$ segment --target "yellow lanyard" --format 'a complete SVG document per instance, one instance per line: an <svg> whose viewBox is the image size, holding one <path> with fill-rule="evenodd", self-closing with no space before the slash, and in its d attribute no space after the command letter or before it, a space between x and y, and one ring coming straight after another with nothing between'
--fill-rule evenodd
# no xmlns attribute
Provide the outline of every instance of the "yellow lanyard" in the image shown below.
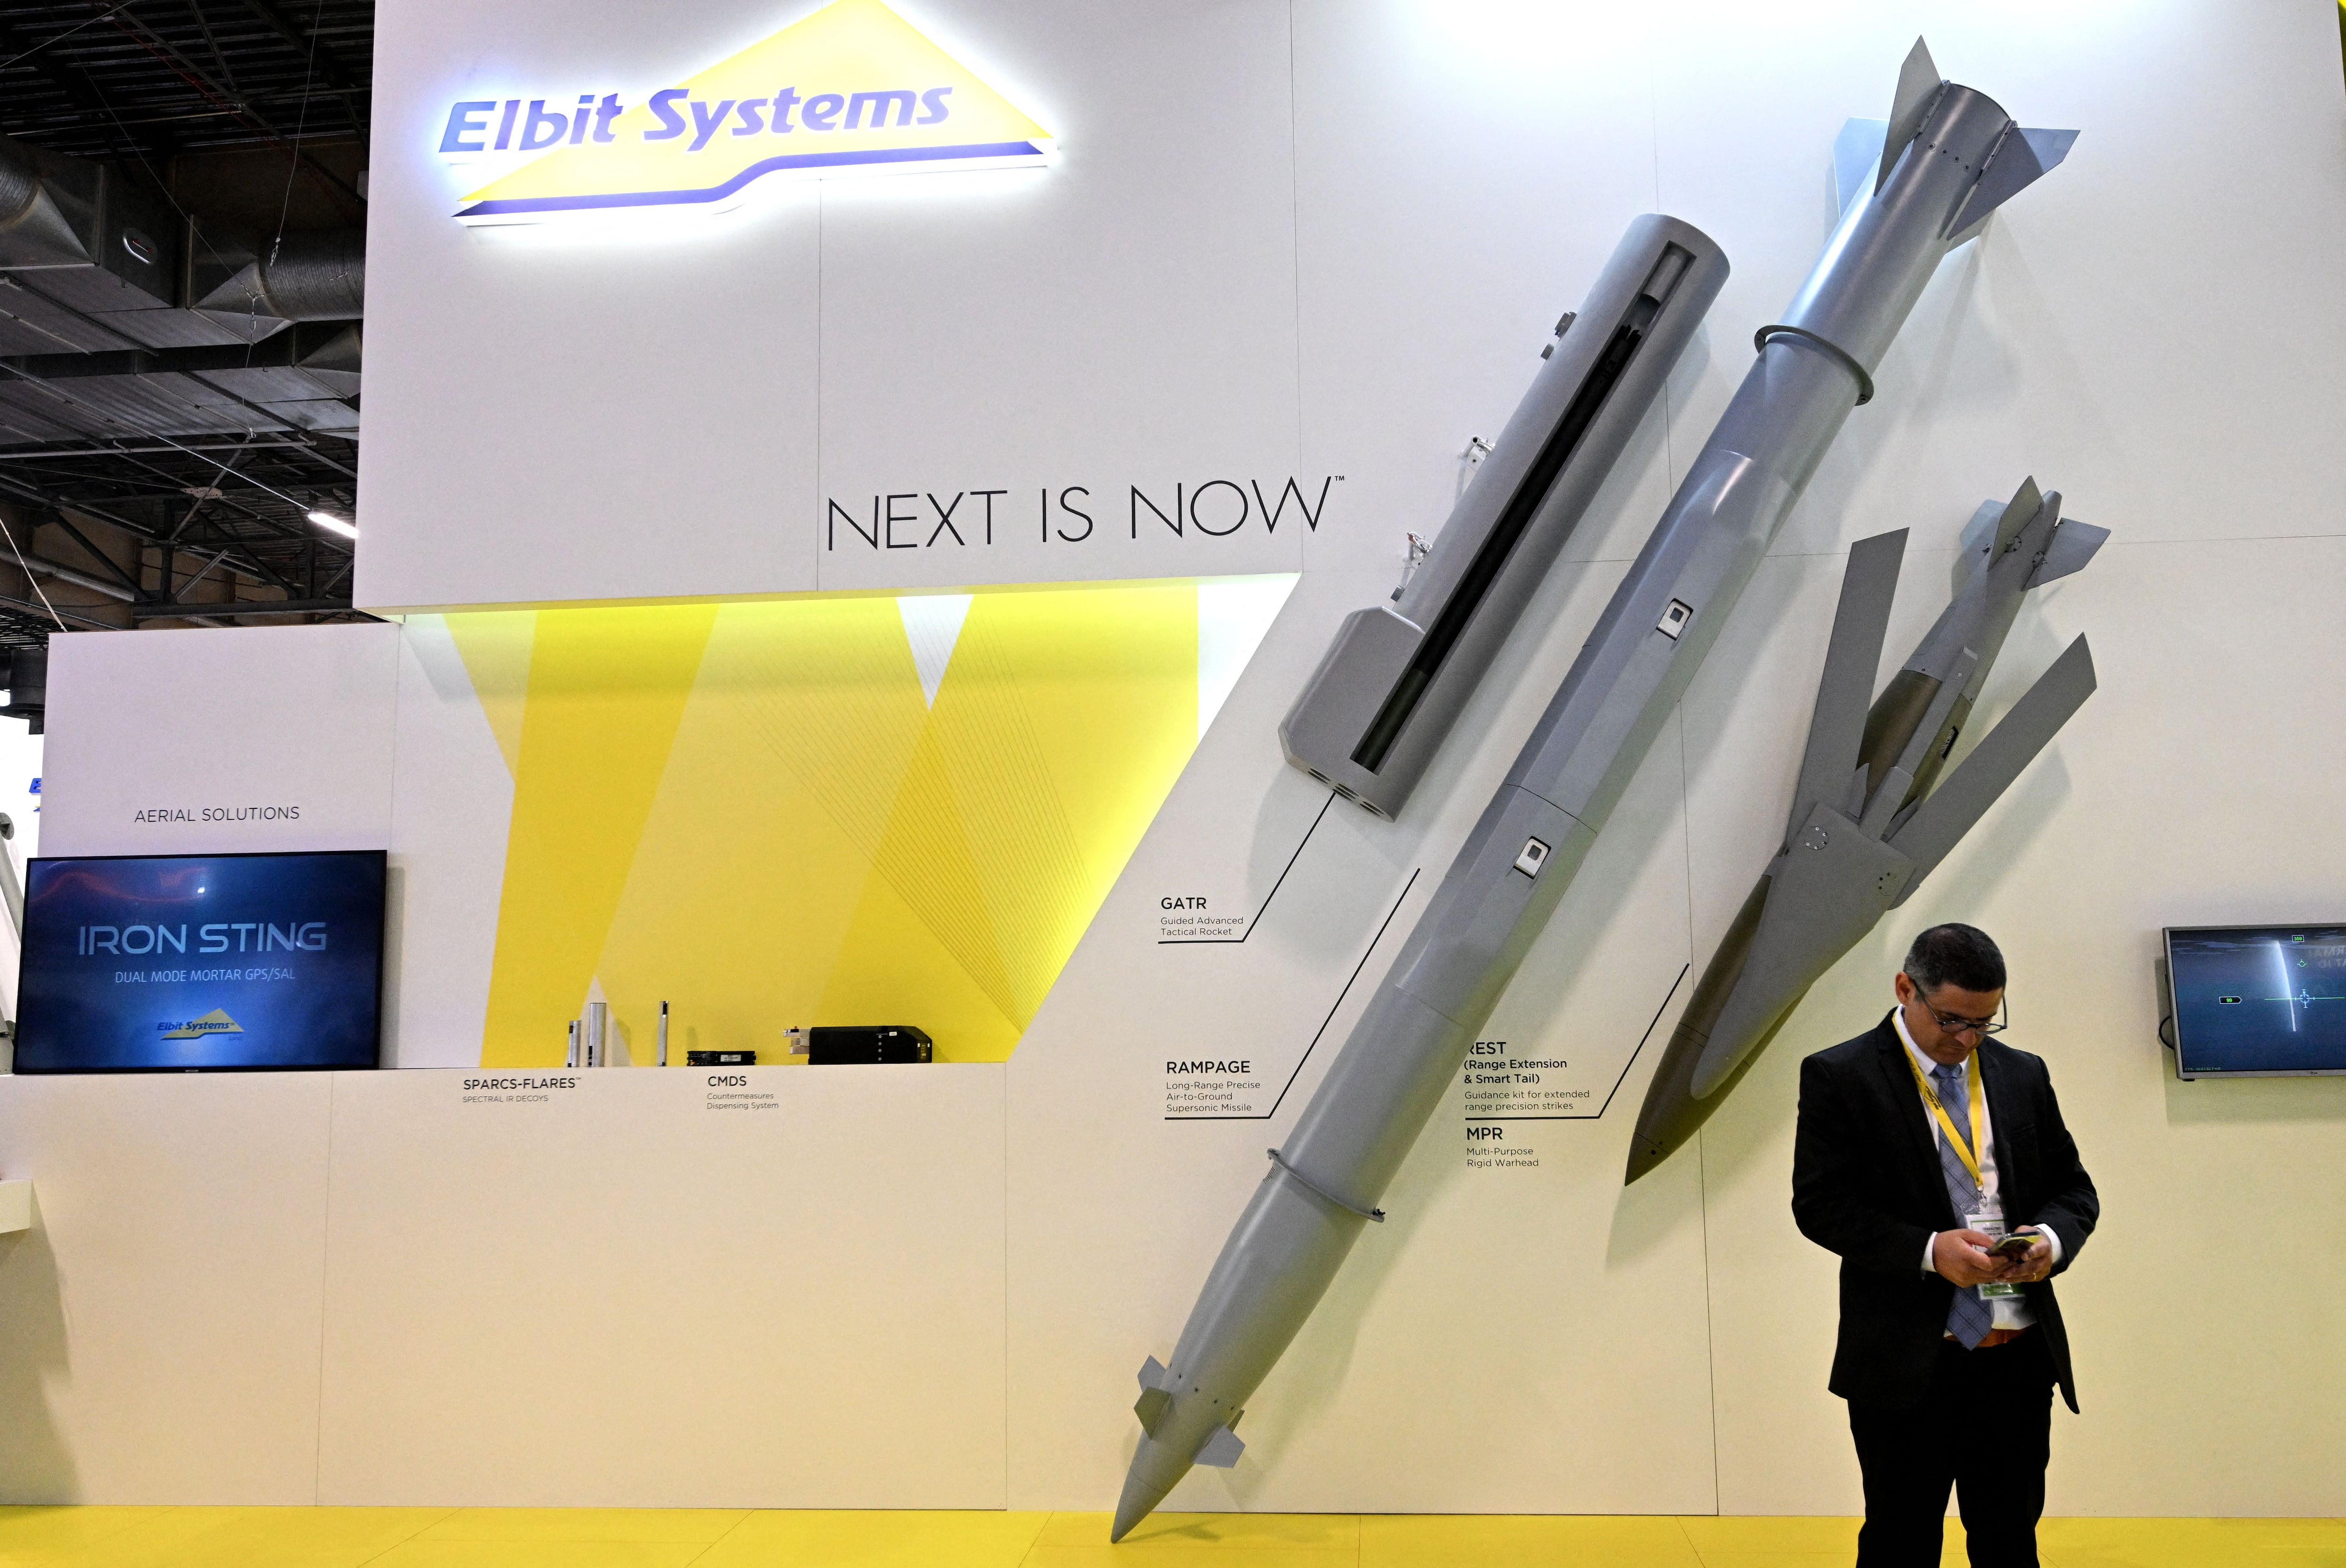
<svg viewBox="0 0 2346 1568"><path fill-rule="evenodd" d="M1912 1053L1902 1048L1901 1053L1940 1126L1944 1132L1975 1186L1984 1190L1984 1183L1977 1156L1984 1135L1982 1104L1984 1091L1968 1095L1971 1129L1971 1145L1966 1147L1940 1097L1915 1061Z"/></svg>

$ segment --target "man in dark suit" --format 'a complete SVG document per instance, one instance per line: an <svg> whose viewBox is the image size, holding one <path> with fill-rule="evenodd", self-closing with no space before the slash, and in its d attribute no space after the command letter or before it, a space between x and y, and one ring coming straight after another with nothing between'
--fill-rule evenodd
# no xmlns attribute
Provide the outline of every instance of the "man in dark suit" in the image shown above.
<svg viewBox="0 0 2346 1568"><path fill-rule="evenodd" d="M2043 1059L1993 1041L2007 975L1996 944L1969 925L1938 925L1916 938L1893 984L1898 1006L1870 1032L1803 1060L1793 1175L1793 1215L1803 1235L1841 1257L1839 1338L1829 1388L1847 1401L1867 1502L1858 1568L1936 1568L1949 1487L1955 1488L1974 1568L2033 1568L2049 1450L2051 1389L2057 1381L2073 1413L2077 1408L2067 1339L2050 1277L2072 1265L2096 1225L2099 1200L2065 1125Z"/></svg>

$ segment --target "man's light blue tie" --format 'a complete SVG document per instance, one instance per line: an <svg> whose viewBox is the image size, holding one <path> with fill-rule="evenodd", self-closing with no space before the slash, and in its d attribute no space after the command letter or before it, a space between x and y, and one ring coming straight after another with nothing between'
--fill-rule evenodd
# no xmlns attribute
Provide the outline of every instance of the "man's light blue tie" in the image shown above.
<svg viewBox="0 0 2346 1568"><path fill-rule="evenodd" d="M1975 1349L1992 1328L1993 1310L1974 1288L1956 1287L1946 1319L1946 1329L1967 1349ZM1984 1195L1941 1126L1938 1145L1944 1181L1958 1220L1981 1211ZM1969 1149L1970 1105L1968 1078L1963 1064L1938 1064L1931 1070L1940 1099L1964 1148Z"/></svg>

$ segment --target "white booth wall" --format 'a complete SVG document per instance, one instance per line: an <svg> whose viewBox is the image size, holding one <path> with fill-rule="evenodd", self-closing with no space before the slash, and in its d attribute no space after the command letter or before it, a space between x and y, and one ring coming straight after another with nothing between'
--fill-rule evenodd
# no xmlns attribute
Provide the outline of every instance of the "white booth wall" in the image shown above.
<svg viewBox="0 0 2346 1568"><path fill-rule="evenodd" d="M2073 157L1943 267L1487 1031L1566 1060L1603 1115L1510 1129L1520 1164L1470 1161L1459 1090L1435 1115L1367 1238L1248 1414L1243 1462L1184 1482L1175 1507L1851 1513L1858 1489L1829 1363L1834 1261L1796 1235L1787 1207L1797 1058L1871 1024L1904 937L1940 918L1984 925L2012 957L2014 1042L2046 1056L2107 1217L2063 1288L2086 1413L2055 1420L2055 1513L2344 1513L2346 1080L2178 1083L2157 1041L2151 966L2161 925L2336 917L2346 854L2330 809L2345 754L2324 681L2346 657L2346 534L2325 438L2346 384L2346 97L2327 8L2273 0L2053 5L1163 5L900 7L1061 138L1049 169L803 184L699 229L620 237L464 229L432 148L450 100L682 75L791 19L738 0L668 9L384 2L381 12L360 596L405 625L57 639L45 847L53 854L380 846L394 867L387 1059L407 1074L10 1081L0 1087L0 1174L36 1178L43 1225L0 1246L0 1497L24 1500L1106 1507L1133 1446L1133 1371L1168 1349L1229 1224L1525 734L1827 231L1829 147L1846 116L1880 114L1912 36L2027 123L2082 127ZM515 775L444 612L478 606L1270 574L1301 575L1009 1060L883 1075L758 1070L771 1113L722 1114L698 1074L598 1074L537 1104L474 1101ZM1693 1146L1625 1193L1629 1123L1677 1006L1778 838L1846 547L1886 527L1912 529L1887 665L1940 608L1961 522L2030 473L2114 537L2091 566L2026 606L1984 705L1998 710L2077 632L2092 636L2101 690L1922 892L1831 973ZM1458 491L1465 438L1502 424L1547 336L1637 211L1701 225L1736 265L1705 331L1399 823L1339 806L1280 759L1274 727L1344 613L1379 599ZM1250 534L841 558L821 535L826 498L918 491L1164 488L1219 476L1331 486L1316 528ZM1244 1048L1293 1085L1255 1120L1168 1120L1165 1060ZM299 829L138 821L141 805L300 799ZM1168 896L1260 915L1243 944L1162 943Z"/></svg>

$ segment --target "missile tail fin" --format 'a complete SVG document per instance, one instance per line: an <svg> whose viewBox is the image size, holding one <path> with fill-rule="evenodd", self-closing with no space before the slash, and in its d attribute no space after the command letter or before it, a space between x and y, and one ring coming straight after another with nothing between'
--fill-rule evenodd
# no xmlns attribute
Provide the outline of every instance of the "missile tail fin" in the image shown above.
<svg viewBox="0 0 2346 1568"><path fill-rule="evenodd" d="M1913 862L1914 870L1893 906L1901 905L2038 754L2096 688L2095 669L2086 636L2078 636L1965 759L1915 810L1888 843Z"/></svg>
<svg viewBox="0 0 2346 1568"><path fill-rule="evenodd" d="M2065 160L2079 132L2011 127L1996 145L1980 178L1946 227L1951 245L1963 243L1990 213Z"/></svg>
<svg viewBox="0 0 2346 1568"><path fill-rule="evenodd" d="M1994 560L2005 504L1997 500L1984 501L1962 531L1959 541L1959 552L1952 572L1952 591L1959 594L1974 575L1984 572Z"/></svg>
<svg viewBox="0 0 2346 1568"><path fill-rule="evenodd" d="M2036 515L2044 504L2044 495L2031 475L2026 478L2002 512L1994 539L1995 549L2001 552Z"/></svg>
<svg viewBox="0 0 2346 1568"><path fill-rule="evenodd" d="M2080 570L2092 559L2109 535L2110 530L2065 518L2057 526L2045 555L2028 578L2025 587L2032 589Z"/></svg>
<svg viewBox="0 0 2346 1568"><path fill-rule="evenodd" d="M1902 65L1879 161L1874 188L1878 194L1906 147L1921 130L1944 83L1923 39L1919 38Z"/></svg>
<svg viewBox="0 0 2346 1568"><path fill-rule="evenodd" d="M1787 832L1787 840L1806 820L1817 802L1837 803L1845 799L1852 769L1857 769L1866 718L1907 534L1899 530L1859 541L1851 549Z"/></svg>
<svg viewBox="0 0 2346 1568"><path fill-rule="evenodd" d="M1885 120L1853 117L1848 120L1835 139L1833 153L1836 210L1846 211L1851 202L1862 195L1871 196L1877 186L1868 178L1875 173L1882 157L1889 124Z"/></svg>
<svg viewBox="0 0 2346 1568"><path fill-rule="evenodd" d="M1227 1469L1234 1466L1244 1451L1245 1443L1236 1436L1229 1424L1226 1423L1214 1429L1196 1454L1195 1462L1210 1467Z"/></svg>

